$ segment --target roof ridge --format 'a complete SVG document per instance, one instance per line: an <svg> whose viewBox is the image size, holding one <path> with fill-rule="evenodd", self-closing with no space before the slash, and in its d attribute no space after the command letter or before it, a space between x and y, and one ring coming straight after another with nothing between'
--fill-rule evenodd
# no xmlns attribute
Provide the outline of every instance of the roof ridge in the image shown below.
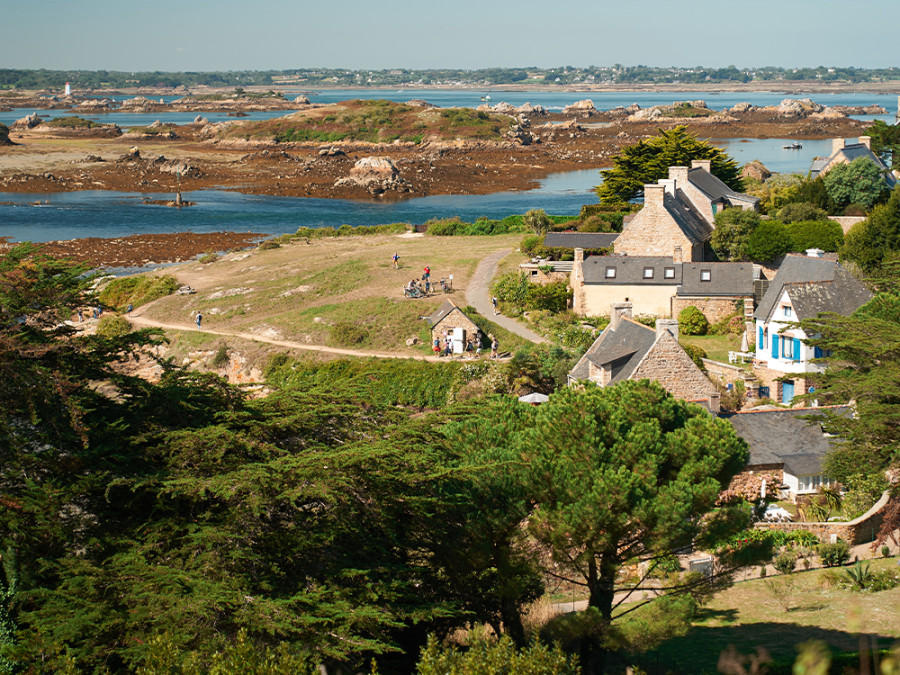
<svg viewBox="0 0 900 675"><path fill-rule="evenodd" d="M734 411L729 414L733 415L741 415L760 414L780 412L784 413L788 413L829 409L845 407L850 407L850 404L831 404L833 405L819 406L815 406L803 408L796 408L761 410Z"/></svg>

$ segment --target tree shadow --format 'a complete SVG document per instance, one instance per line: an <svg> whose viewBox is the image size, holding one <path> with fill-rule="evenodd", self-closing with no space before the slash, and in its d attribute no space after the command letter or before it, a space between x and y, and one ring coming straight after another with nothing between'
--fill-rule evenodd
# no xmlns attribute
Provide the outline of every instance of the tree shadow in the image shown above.
<svg viewBox="0 0 900 675"><path fill-rule="evenodd" d="M648 675L703 674L716 674L719 655L733 645L740 654L751 654L760 646L767 650L775 662L792 662L797 654L796 645L811 640L820 640L826 643L833 653L854 652L859 649L860 633L826 629L789 623L762 622L723 626L694 626L683 636L670 639L656 649L640 654L619 653L610 655L605 672L611 675L621 675L628 666L636 666ZM735 610L701 610L702 619L728 620ZM895 637L862 633L867 639L867 644L871 644L870 638L876 637L879 647L889 647L899 641Z"/></svg>

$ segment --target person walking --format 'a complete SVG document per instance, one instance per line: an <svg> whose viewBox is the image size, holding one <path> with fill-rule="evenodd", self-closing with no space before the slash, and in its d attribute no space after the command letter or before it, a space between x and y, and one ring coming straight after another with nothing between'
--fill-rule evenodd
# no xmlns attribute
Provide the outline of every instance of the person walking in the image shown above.
<svg viewBox="0 0 900 675"><path fill-rule="evenodd" d="M392 261L393 269L397 270L398 268L399 270L399 257L398 252L395 251L392 257Z"/></svg>
<svg viewBox="0 0 900 675"><path fill-rule="evenodd" d="M490 358L494 359L498 358L498 350L499 344L497 338L492 335L491 350L491 354Z"/></svg>
<svg viewBox="0 0 900 675"><path fill-rule="evenodd" d="M126 309L126 314L130 314L131 313L133 309L133 305L130 303L129 303Z"/></svg>
<svg viewBox="0 0 900 675"><path fill-rule="evenodd" d="M202 315L199 311L196 316L196 324L198 328L198 330L201 330Z"/></svg>
<svg viewBox="0 0 900 675"><path fill-rule="evenodd" d="M423 272L424 272L423 276L426 280L430 279L430 266L426 265L424 268Z"/></svg>
<svg viewBox="0 0 900 675"><path fill-rule="evenodd" d="M494 316L499 314L498 309L498 301L496 297L495 296L491 298L493 309Z"/></svg>

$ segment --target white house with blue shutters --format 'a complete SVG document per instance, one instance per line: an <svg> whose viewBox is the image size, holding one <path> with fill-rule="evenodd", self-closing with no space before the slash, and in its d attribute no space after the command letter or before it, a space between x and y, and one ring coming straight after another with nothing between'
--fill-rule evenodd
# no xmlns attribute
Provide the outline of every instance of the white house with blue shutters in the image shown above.
<svg viewBox="0 0 900 675"><path fill-rule="evenodd" d="M827 355L805 343L807 336L796 323L824 312L849 315L872 297L871 293L835 261L823 258L821 251L813 249L807 252L807 256L787 256L758 306L754 315L756 326L756 346L754 369L763 387L771 398L781 403L790 404L795 397L809 392L806 376L810 373L821 372L825 364L813 360Z"/></svg>

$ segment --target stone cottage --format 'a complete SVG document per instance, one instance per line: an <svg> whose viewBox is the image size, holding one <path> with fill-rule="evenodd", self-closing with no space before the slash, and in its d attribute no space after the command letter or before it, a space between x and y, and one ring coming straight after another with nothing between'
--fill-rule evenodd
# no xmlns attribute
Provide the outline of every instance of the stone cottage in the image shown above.
<svg viewBox="0 0 900 675"><path fill-rule="evenodd" d="M453 342L454 353L460 353L464 351L467 340L475 338L479 331L478 326L456 305L450 300L446 300L441 305L428 319L431 327L431 336L432 341L436 339L442 341L449 339Z"/></svg>
<svg viewBox="0 0 900 675"><path fill-rule="evenodd" d="M628 303L620 303L612 308L610 323L567 375L570 386L580 381L590 381L604 387L612 386L621 381L646 379L657 382L677 398L703 404L714 413L719 412L719 394L717 389L679 344L679 329L677 320L665 319L657 320L655 330L631 319L632 306Z"/></svg>
<svg viewBox="0 0 900 675"><path fill-rule="evenodd" d="M832 140L832 153L827 157L817 157L813 159L809 174L811 179L825 175L834 167L841 164L846 164L860 158L864 158L873 163L883 174L887 188L892 188L897 184L897 179L880 157L871 150L871 138L867 136L860 136L856 142L841 138Z"/></svg>

